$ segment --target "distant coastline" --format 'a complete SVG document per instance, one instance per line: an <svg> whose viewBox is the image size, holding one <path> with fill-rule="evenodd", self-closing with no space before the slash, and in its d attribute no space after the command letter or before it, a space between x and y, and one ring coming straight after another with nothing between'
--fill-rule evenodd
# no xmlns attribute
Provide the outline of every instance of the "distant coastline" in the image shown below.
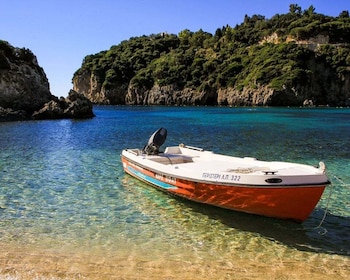
<svg viewBox="0 0 350 280"><path fill-rule="evenodd" d="M348 11L343 11L336 17L315 13L313 5L305 10L295 4L291 4L289 13L276 15L269 19L261 15L246 16L241 24L233 27L227 25L217 29L215 35L201 30L194 32L186 29L176 34L160 33L147 36L133 37L96 54L86 56L81 66L73 75L73 88L66 98L58 98L51 93L48 80L44 71L39 65L35 56L29 49L13 47L10 43L0 40L0 121L36 119L85 118L93 117L92 104L119 105L218 106L311 106L350 107L350 45L347 38L350 38L350 17Z"/></svg>

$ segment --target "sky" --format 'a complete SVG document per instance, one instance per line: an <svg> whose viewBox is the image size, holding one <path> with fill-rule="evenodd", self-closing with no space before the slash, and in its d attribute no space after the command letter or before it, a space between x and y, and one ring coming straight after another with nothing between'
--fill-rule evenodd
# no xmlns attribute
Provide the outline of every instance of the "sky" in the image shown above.
<svg viewBox="0 0 350 280"><path fill-rule="evenodd" d="M36 56L40 65L44 70L49 81L51 93L56 96L67 96L69 91L73 88L72 81L74 72L79 69L85 56L107 50L113 45L117 45L122 41L134 37L164 32L176 34L185 29L195 32L200 29L214 34L216 29L228 25L233 26L242 23L245 15L251 16L257 14L270 18L276 14L289 13L289 4L298 4L304 11L313 5L315 12L331 16L337 16L344 10L350 11L350 0L252 0L108 0L0 0L0 39L8 42L15 47L30 49Z"/></svg>

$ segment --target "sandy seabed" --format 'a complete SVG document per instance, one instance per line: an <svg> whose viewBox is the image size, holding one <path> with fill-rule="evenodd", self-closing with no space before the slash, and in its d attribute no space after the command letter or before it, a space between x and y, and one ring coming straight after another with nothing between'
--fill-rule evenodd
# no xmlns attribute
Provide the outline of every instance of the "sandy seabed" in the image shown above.
<svg viewBox="0 0 350 280"><path fill-rule="evenodd" d="M131 279L270 279L330 279L334 280L347 278L350 273L350 258L346 256L304 253L307 261L303 260L287 259L276 256L265 261L260 258L254 259L246 259L232 254L232 258L224 261L208 260L195 259L157 258L148 255L144 252L138 253L134 251L129 252L124 251L106 254L99 252L84 251L74 252L67 250L40 249L23 246L16 247L1 244L0 261L0 279L10 280L25 279Z"/></svg>

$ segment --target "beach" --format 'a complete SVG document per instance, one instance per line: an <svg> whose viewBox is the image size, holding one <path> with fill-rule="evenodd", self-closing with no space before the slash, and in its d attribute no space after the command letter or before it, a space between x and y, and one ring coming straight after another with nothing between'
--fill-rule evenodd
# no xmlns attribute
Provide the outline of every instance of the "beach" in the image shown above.
<svg viewBox="0 0 350 280"><path fill-rule="evenodd" d="M350 269L350 258L335 256L329 257L322 254L310 256L306 253L301 253L301 259L274 257L266 260L261 254L254 259L240 258L233 253L231 259L215 261L197 260L193 262L189 259L178 259L174 258L163 259L167 256L165 252L159 256L151 256L149 252L123 251L116 252L110 255L105 255L101 252L75 252L58 250L48 250L35 248L21 247L14 248L1 244L1 248L6 250L0 252L1 279L335 279L347 279Z"/></svg>

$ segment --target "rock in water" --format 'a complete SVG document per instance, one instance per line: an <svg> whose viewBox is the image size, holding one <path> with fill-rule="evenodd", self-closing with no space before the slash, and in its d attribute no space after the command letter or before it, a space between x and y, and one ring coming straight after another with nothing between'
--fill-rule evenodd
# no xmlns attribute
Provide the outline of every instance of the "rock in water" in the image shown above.
<svg viewBox="0 0 350 280"><path fill-rule="evenodd" d="M32 118L37 120L42 119L52 119L75 118L79 119L84 118L90 118L94 117L92 107L92 103L83 95L78 93L71 89L67 98L60 97L60 99L56 98L56 100L52 100L46 103L43 108L33 113Z"/></svg>

